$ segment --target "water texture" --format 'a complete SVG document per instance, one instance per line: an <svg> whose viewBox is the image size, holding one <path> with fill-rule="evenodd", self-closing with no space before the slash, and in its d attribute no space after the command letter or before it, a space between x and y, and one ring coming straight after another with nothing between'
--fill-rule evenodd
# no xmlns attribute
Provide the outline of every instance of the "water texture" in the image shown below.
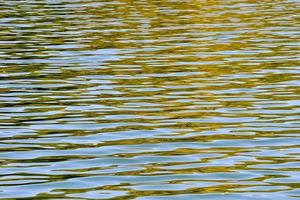
<svg viewBox="0 0 300 200"><path fill-rule="evenodd" d="M276 199L291 200L300 198L300 47L300 1L296 0L163 0L110 0L0 0L0 199L68 199L157 200L272 200Z"/></svg>

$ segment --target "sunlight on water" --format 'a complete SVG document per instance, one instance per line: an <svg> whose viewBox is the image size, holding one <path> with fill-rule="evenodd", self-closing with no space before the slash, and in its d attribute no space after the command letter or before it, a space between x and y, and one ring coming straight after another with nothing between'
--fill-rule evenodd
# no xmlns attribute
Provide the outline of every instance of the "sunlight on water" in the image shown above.
<svg viewBox="0 0 300 200"><path fill-rule="evenodd" d="M299 62L300 28L300 5L298 0L274 0L270 1L236 0L221 1L213 0L164 1L90 0L4 0L0 4L0 199L81 199L192 200L210 199L227 200L271 200L275 198L285 200L300 198L299 182L300 178L300 144L299 140L300 120L300 67Z"/></svg>

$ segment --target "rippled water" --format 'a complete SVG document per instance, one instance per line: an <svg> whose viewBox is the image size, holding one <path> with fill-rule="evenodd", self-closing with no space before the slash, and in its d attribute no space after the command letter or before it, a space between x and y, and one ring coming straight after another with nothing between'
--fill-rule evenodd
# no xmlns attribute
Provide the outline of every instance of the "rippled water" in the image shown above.
<svg viewBox="0 0 300 200"><path fill-rule="evenodd" d="M0 195L0 199L62 199L187 200L211 199L246 200L296 199L300 197L300 114L300 15L300 1L272 0L259 1L249 0L191 0L147 1L111 0L0 0Z"/></svg>

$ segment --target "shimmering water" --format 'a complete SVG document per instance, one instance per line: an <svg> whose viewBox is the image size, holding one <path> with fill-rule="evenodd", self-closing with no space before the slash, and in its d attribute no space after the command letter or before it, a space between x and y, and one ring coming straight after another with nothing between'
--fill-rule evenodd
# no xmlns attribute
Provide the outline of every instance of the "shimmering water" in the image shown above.
<svg viewBox="0 0 300 200"><path fill-rule="evenodd" d="M276 0L255 1L251 0L171 0L167 1L151 0L128 1L124 0L0 0L0 195L0 199L87 199L150 200L198 200L202 199L233 200L287 200L300 198L300 61L300 1Z"/></svg>

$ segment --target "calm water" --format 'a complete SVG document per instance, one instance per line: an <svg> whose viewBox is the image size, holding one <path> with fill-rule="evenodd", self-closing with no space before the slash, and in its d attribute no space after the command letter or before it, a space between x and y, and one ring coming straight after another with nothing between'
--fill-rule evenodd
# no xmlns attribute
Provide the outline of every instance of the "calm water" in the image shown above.
<svg viewBox="0 0 300 200"><path fill-rule="evenodd" d="M300 198L300 53L300 1L294 0L229 0L225 1L211 0L172 0L168 1L150 0L129 1L124 0L0 0L0 185L0 199L73 199L156 200L197 200L206 199L229 200L271 200L275 199L290 200Z"/></svg>

